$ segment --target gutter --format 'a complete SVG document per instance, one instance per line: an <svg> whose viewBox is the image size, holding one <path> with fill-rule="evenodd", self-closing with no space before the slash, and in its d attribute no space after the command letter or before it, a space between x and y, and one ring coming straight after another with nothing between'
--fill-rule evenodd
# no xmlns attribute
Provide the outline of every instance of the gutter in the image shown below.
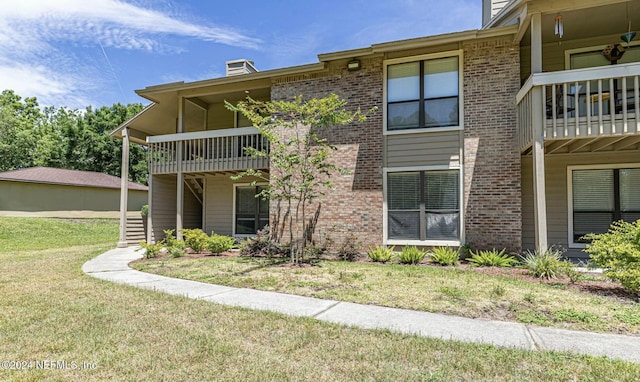
<svg viewBox="0 0 640 382"><path fill-rule="evenodd" d="M472 30L417 38L398 41L373 44L368 48L364 48L321 54L318 55L319 60L323 62L342 59L351 59L355 57L368 55L381 54L394 51L428 47L477 39L494 37L517 34L518 29L518 25L511 25L492 28L488 30Z"/></svg>

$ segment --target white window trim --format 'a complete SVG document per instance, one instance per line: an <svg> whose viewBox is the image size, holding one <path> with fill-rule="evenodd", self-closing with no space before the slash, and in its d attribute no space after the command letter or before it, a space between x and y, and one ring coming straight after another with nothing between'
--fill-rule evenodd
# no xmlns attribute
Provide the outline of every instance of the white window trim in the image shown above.
<svg viewBox="0 0 640 382"><path fill-rule="evenodd" d="M459 246L465 242L464 217L464 176L462 166L438 165L430 166L394 167L389 167L383 168L383 245L405 245L428 246ZM459 230L459 240L414 240L388 239L388 227L387 178L387 173L421 171L436 171L439 170L458 170L459 174L459 219L460 223Z"/></svg>
<svg viewBox="0 0 640 382"><path fill-rule="evenodd" d="M258 182L254 184L248 183L233 183L233 187L232 222L232 237L248 238L255 237L257 236L254 234L236 234L236 200L237 188L240 187L263 186L267 186L269 184L266 182Z"/></svg>
<svg viewBox="0 0 640 382"><path fill-rule="evenodd" d="M567 239L568 247L574 249L582 249L586 248L586 243L577 243L573 241L573 196L572 173L575 170L586 170L609 169L632 168L640 168L640 163L617 163L615 164L585 165L577 165L567 166L567 186L568 220Z"/></svg>
<svg viewBox="0 0 640 382"><path fill-rule="evenodd" d="M585 53L603 51L609 44L604 44L602 45L598 45L586 47L571 49L565 50L565 70L571 70L571 55ZM634 47L640 45L640 41L632 41L627 45ZM626 43L622 44L626 47Z"/></svg>
<svg viewBox="0 0 640 382"><path fill-rule="evenodd" d="M391 59L383 61L383 135L396 135L416 133L452 131L464 129L464 105L463 82L463 64L464 58L462 49L455 50L437 53ZM424 60L452 57L458 56L458 82L459 122L458 126L454 126L430 128L420 128L390 131L387 130L387 67L394 64L407 63Z"/></svg>

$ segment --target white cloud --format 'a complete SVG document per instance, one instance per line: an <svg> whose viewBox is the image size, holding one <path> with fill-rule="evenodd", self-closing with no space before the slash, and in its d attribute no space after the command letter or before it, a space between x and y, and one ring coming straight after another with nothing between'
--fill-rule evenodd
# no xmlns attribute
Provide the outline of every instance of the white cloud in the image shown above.
<svg viewBox="0 0 640 382"><path fill-rule="evenodd" d="M9 5L5 3L0 18L10 25L14 24L16 32L25 32L38 35L46 40L71 40L85 42L94 42L97 38L106 46L129 49L149 48L153 35L174 35L194 38L207 41L248 48L256 48L260 41L232 29L198 25L176 19L157 11L143 8L116 0L59 0L55 1L39 0L21 0Z"/></svg>
<svg viewBox="0 0 640 382"><path fill-rule="evenodd" d="M82 107L91 103L90 93L102 83L113 80L113 74L96 67L89 67L85 57L71 57L69 47L94 49L98 46L114 49L167 53L180 52L182 48L167 45L164 41L168 37L199 40L244 48L255 49L261 41L230 28L202 25L180 19L169 14L117 0L24 0L8 1L4 0L0 17L0 89L12 89L22 96L36 96L42 105L63 104L72 107Z"/></svg>

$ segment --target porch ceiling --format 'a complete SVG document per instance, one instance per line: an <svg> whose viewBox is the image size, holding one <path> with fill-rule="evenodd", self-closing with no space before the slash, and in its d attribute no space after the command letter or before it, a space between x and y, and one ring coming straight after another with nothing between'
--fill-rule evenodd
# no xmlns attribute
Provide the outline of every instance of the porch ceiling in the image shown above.
<svg viewBox="0 0 640 382"><path fill-rule="evenodd" d="M163 135L176 133L178 113L178 100L181 95L186 101L184 111L185 126L204 126L204 110L209 110L212 104L221 104L227 101L234 103L244 99L249 96L255 99L270 99L270 80L259 80L249 81L188 89L179 90L162 88L158 90L152 87L137 92L142 96L152 101L154 107L147 107L145 111L126 123L127 127L136 132L138 141L143 142L147 136ZM121 131L115 131L112 135L121 139ZM208 118L215 118L215 115L211 116ZM226 126L230 129L234 126Z"/></svg>
<svg viewBox="0 0 640 382"><path fill-rule="evenodd" d="M599 137L564 139L545 140L545 155L562 154L597 152L603 153L610 152L623 152L640 151L640 135L622 135ZM531 146L523 151L523 155L531 155Z"/></svg>
<svg viewBox="0 0 640 382"><path fill-rule="evenodd" d="M583 39L597 36L620 35L627 32L631 20L631 30L640 31L640 1L633 0L627 2L623 2L601 6L567 11L557 10L542 14L542 43L559 43L563 41ZM564 35L561 39L555 35L555 16L563 16ZM522 46L530 46L531 39L529 26L521 41ZM613 42L621 42L619 38Z"/></svg>

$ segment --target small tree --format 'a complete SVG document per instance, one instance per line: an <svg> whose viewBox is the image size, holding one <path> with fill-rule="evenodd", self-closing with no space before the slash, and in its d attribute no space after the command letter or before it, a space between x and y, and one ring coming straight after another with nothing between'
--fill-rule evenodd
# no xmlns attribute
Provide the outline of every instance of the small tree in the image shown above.
<svg viewBox="0 0 640 382"><path fill-rule="evenodd" d="M317 202L333 184L330 179L332 175L349 173L330 161L330 152L338 149L321 136L321 131L333 126L339 126L364 121L367 117L359 109L354 112L345 110L346 102L334 94L321 98L315 98L305 101L300 95L292 101L257 101L249 98L234 105L226 102L227 109L241 113L249 119L253 125L269 143L269 147L245 147L245 153L254 157L270 157L269 177L258 169L250 169L232 178L237 179L248 176L263 180L269 181L269 185L257 197L267 198L284 207L283 222L288 226L291 261L295 263L302 260L304 249L308 245L317 215L307 222L307 212L312 203ZM282 238L278 233L278 227L271 227L275 240L279 242Z"/></svg>

